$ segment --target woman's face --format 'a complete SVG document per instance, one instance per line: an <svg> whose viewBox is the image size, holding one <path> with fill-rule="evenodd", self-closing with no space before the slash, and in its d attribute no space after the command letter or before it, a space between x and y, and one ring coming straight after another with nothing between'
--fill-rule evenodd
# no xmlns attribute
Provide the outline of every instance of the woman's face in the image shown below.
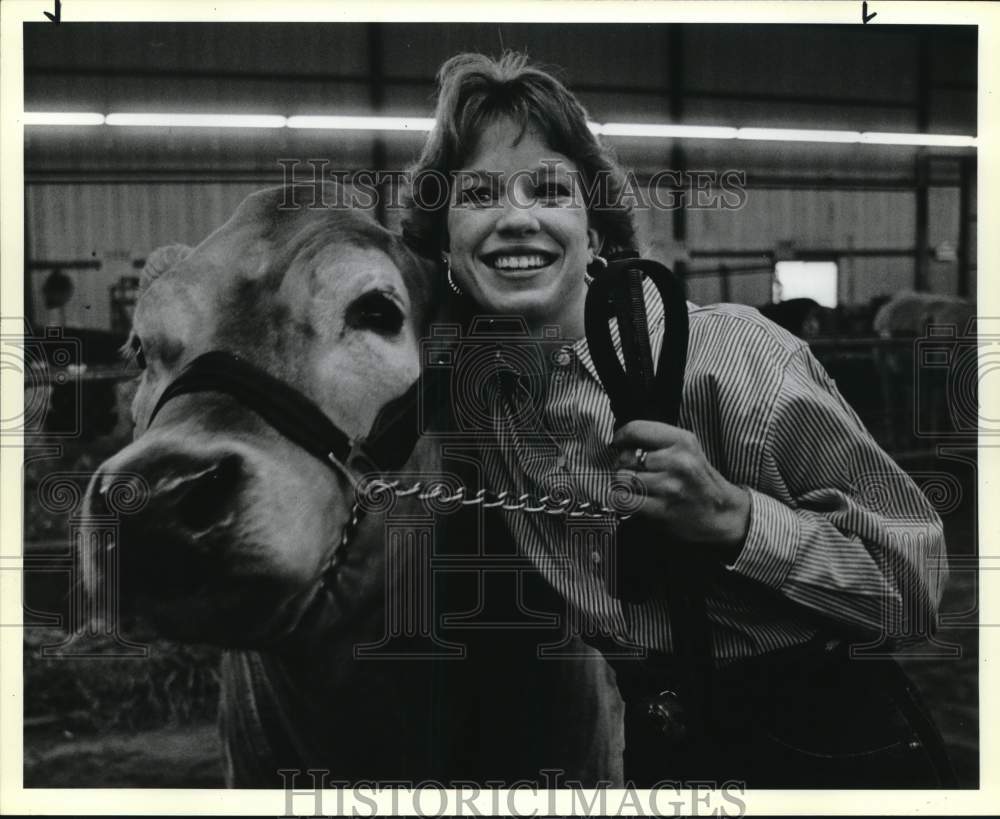
<svg viewBox="0 0 1000 819"><path fill-rule="evenodd" d="M548 148L539 134L529 127L518 141L520 126L508 120L501 120L484 130L468 163L455 174L455 193L448 216L449 254L454 279L477 304L490 312L524 316L533 330L545 325L561 325L564 338L577 338L583 333L583 309L586 292L584 270L599 246L597 232L588 228L588 217L580 189L577 166L565 156Z"/></svg>

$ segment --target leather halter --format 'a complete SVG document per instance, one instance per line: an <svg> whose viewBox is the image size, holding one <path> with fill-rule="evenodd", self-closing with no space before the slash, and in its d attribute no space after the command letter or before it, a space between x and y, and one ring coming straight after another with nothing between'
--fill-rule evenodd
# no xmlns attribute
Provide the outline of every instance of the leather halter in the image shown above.
<svg viewBox="0 0 1000 819"><path fill-rule="evenodd" d="M403 395L389 402L379 413L368 436L362 439L352 439L343 431L308 397L291 385L231 352L216 350L199 355L162 392L150 416L148 427L166 403L178 396L193 393L214 392L226 394L261 417L278 432L329 466L345 472L358 452L363 452L374 465L385 470L399 469L408 459L417 440L417 423L406 424L407 417L416 412L416 400L420 384L416 383Z"/></svg>
<svg viewBox="0 0 1000 819"><path fill-rule="evenodd" d="M342 430L308 397L291 385L231 352L216 349L198 356L162 392L150 416L147 426L152 426L154 420L165 404L181 395L206 392L227 394L242 406L253 411L282 435L345 477L357 489L358 477L351 468L361 462L380 471L399 470L409 458L419 436L418 403L421 387L419 379L404 395L389 402L379 413L368 436L353 440Z"/></svg>

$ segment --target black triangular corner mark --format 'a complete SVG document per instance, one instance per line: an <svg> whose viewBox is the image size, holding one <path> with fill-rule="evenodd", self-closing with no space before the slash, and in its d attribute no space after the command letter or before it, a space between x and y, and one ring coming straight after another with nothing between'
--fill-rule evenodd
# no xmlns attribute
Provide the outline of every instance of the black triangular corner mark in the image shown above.
<svg viewBox="0 0 1000 819"><path fill-rule="evenodd" d="M43 12L46 17L52 22L56 24L59 24L61 20L61 0L55 0L55 7L54 14L47 12Z"/></svg>

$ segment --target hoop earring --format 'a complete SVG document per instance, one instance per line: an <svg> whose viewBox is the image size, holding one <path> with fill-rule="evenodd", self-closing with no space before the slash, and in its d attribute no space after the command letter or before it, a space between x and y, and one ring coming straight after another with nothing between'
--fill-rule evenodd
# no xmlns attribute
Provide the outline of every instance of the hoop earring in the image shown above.
<svg viewBox="0 0 1000 819"><path fill-rule="evenodd" d="M464 295L462 290L453 278L450 260L444 253L442 257L447 267L447 271L446 275L449 288L455 295L460 296Z"/></svg>
<svg viewBox="0 0 1000 819"><path fill-rule="evenodd" d="M594 254L592 259L584 273L585 284L589 286L593 281L596 274L608 267L607 259L598 254Z"/></svg>

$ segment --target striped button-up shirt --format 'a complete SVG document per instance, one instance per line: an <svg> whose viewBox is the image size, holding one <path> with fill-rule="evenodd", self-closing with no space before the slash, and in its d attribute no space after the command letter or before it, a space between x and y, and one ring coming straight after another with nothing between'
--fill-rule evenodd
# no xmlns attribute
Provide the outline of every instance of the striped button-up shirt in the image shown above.
<svg viewBox="0 0 1000 819"><path fill-rule="evenodd" d="M690 340L679 426L695 434L711 464L731 482L749 489L751 507L748 532L737 558L712 583L706 601L716 662L720 664L803 643L818 636L861 637L884 649L929 636L933 630L946 568L941 520L919 489L874 441L805 344L746 306L689 306ZM494 441L482 450L485 479L490 485L541 498L591 500L610 506L628 500L628 492L613 484L617 452L610 447L614 419L584 338L553 355L540 402L537 384L497 390L492 405ZM661 595L636 604L613 597L614 520L509 512L504 517L518 547L569 603L578 629L620 643L626 654L634 645L669 653L671 642L668 608ZM654 360L665 335L663 308L650 282L645 285ZM663 531L662 549L684 548ZM508 366L518 370L517 354L506 353ZM612 337L620 356L620 341L612 321Z"/></svg>

